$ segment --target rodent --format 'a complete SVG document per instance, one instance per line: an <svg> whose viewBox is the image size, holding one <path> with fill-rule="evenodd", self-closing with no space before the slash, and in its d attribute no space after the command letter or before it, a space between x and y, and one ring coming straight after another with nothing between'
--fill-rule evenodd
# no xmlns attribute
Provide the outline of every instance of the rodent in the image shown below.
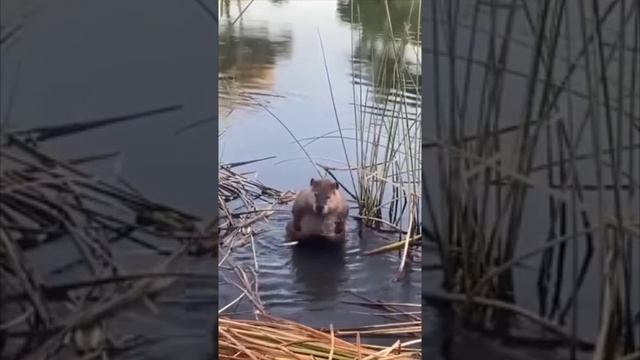
<svg viewBox="0 0 640 360"><path fill-rule="evenodd" d="M349 210L348 204L340 192L338 183L327 179L321 179L317 180L313 178L310 181L310 187L299 192L296 197L292 207L292 211L293 219L287 225L287 235L290 240L299 240L303 238L318 236L328 238L331 240L344 240L345 236L345 223L348 216Z"/></svg>

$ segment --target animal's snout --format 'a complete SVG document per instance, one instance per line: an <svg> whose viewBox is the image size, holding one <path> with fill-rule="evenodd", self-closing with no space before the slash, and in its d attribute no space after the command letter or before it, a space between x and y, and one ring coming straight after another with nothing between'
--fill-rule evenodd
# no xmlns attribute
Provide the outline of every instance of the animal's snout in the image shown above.
<svg viewBox="0 0 640 360"><path fill-rule="evenodd" d="M324 206L320 205L316 205L315 209L316 213L321 214L324 212Z"/></svg>

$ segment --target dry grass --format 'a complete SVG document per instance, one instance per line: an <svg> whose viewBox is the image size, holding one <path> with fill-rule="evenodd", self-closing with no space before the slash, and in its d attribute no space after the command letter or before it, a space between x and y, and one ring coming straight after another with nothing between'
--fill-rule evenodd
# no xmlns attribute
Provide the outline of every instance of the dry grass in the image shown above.
<svg viewBox="0 0 640 360"><path fill-rule="evenodd" d="M421 359L420 340L396 341L393 345L385 347L363 344L359 341L361 333L373 334L378 333L388 333L389 329L383 329L372 327L357 330L341 332L332 328L327 331L321 331L290 321L266 315L260 315L258 320L235 320L224 317L219 317L219 359L339 359L343 360L352 359ZM358 339L354 342L345 341L339 337L343 332L353 335ZM396 333L416 332L416 328L395 328Z"/></svg>

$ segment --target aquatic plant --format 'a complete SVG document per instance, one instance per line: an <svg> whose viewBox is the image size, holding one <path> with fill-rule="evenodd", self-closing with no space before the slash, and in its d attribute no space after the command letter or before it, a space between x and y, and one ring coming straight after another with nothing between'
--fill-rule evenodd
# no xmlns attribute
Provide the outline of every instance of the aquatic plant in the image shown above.
<svg viewBox="0 0 640 360"><path fill-rule="evenodd" d="M380 227L382 218L399 228L405 227L409 237L420 233L420 206L421 190L420 181L421 157L421 119L420 62L407 63L405 53L411 49L417 50L422 39L419 24L416 32L409 32L411 18L420 18L421 4L418 0L411 2L404 28L394 30L388 2L384 1L384 8L386 13L384 38L375 43L380 47L377 52L372 45L370 54L353 54L353 94L355 133L355 194L363 221L366 225ZM359 5L351 2L352 23L359 23ZM356 61L364 56L366 60L366 67ZM359 52L365 51L366 47L360 47Z"/></svg>
<svg viewBox="0 0 640 360"><path fill-rule="evenodd" d="M640 174L640 136L640 54L640 3L622 0L600 1L471 2L429 0L427 5L429 34L423 51L428 54L429 112L423 147L427 164L422 174L426 225L433 232L444 275L444 288L451 294L463 294L467 304L460 309L466 321L508 332L511 318L505 312L475 301L481 297L532 314L529 310L517 307L517 267L528 261L537 261L537 282L518 284L537 289L538 309L534 316L569 332L570 355L575 358L578 345L578 327L582 320L581 296L599 296L599 308L586 310L591 314L598 313L599 331L593 340L595 360L608 359L624 355L637 357L640 346L640 325L632 319L638 311L640 265ZM534 211L546 217L531 227ZM589 281L595 286L584 287Z"/></svg>

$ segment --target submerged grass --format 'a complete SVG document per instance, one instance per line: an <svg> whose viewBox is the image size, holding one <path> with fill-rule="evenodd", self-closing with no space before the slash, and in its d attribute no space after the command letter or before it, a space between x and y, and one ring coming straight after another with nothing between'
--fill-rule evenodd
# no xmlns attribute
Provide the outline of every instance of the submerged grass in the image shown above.
<svg viewBox="0 0 640 360"><path fill-rule="evenodd" d="M538 262L536 281L525 284L518 280L518 285L537 289L538 311L521 310L568 333L570 358L576 357L584 314L596 314L599 331L593 337L595 360L636 355L640 346L640 322L634 321L640 305L640 236L640 176L638 139L640 119L639 95L640 83L640 3L632 1L553 1L496 3L429 0L427 4L431 33L424 52L429 54L430 112L423 148L432 170L429 176L423 168L423 189L426 201L427 225L433 232L443 270L445 291L467 299L460 311L467 322L508 333L513 326L510 315L478 303L477 298L490 299L517 307L516 265L529 258ZM600 298L598 309L583 309L580 299L588 296ZM545 218L533 220L532 211L545 214ZM539 229L540 233L527 233L525 229Z"/></svg>

